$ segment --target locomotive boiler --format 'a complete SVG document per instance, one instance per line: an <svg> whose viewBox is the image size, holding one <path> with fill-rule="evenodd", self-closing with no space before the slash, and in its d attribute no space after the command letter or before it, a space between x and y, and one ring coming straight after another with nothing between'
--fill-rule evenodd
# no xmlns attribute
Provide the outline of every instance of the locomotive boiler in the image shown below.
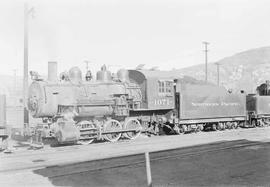
<svg viewBox="0 0 270 187"><path fill-rule="evenodd" d="M96 139L105 139L111 141L117 141L123 133L127 138L133 139L137 137L141 130L140 122L136 119L129 117L129 108L140 108L142 97L141 91L138 85L128 80L127 71L123 69L118 71L117 77L113 77L104 65L97 73L96 80L83 80L81 70L76 67L71 68L68 73L62 74L59 81L57 75L57 66L56 62L48 62L48 79L44 80L37 76L33 76L33 81L29 88L28 104L28 108L31 114L35 118L42 118L43 121L42 128L46 127L47 131L46 136L55 136L59 143L74 142L78 140L89 143Z"/></svg>

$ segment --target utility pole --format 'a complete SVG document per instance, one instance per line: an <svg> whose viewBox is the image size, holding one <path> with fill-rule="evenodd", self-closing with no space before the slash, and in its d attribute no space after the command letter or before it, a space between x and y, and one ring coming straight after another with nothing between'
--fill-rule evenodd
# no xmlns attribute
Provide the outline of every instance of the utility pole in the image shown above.
<svg viewBox="0 0 270 187"><path fill-rule="evenodd" d="M216 63L215 64L217 67L217 84L219 87L220 81L220 65L222 64Z"/></svg>
<svg viewBox="0 0 270 187"><path fill-rule="evenodd" d="M206 42L202 42L205 48L203 51L205 52L205 81L207 82L208 81L207 77L208 73L207 71L208 69L207 68L208 58L207 54L209 50L208 50L207 46L211 43Z"/></svg>
<svg viewBox="0 0 270 187"><path fill-rule="evenodd" d="M24 68L23 77L24 75L23 82L23 97L24 115L24 125L28 125L29 123L29 114L27 108L28 87L28 19L30 14L33 13L33 8L29 9L28 10L28 5L26 2L24 5Z"/></svg>
<svg viewBox="0 0 270 187"><path fill-rule="evenodd" d="M28 85L28 7L27 3L25 3L24 8L24 67L23 90L23 98L24 114L24 118L23 123L24 121L24 126L29 123L29 120L27 106L27 99L28 91L27 93Z"/></svg>

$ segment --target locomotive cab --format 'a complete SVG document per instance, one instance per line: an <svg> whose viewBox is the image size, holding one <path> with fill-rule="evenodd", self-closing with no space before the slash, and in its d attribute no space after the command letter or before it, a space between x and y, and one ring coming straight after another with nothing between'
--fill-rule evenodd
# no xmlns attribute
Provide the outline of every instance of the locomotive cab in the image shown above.
<svg viewBox="0 0 270 187"><path fill-rule="evenodd" d="M160 74L163 73L158 71L144 70L129 70L129 79L133 82L134 82L139 85L141 90L142 90L142 107L143 109L152 110L170 110L174 109L175 105L174 96L175 98L174 91L174 79L167 76L162 77Z"/></svg>

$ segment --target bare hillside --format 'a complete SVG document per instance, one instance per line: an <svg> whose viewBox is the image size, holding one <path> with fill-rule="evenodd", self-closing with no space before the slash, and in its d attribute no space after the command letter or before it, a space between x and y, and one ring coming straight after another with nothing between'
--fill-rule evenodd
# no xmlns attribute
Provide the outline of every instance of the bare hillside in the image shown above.
<svg viewBox="0 0 270 187"><path fill-rule="evenodd" d="M249 93L254 92L256 86L270 79L270 47L264 47L250 50L235 54L235 55L221 59L221 60L215 63L220 63L220 83L229 89L230 88L235 91L244 90ZM203 80L205 79L204 64L200 64L202 65L198 65L178 70L183 74L186 75L193 75L195 79ZM213 63L208 64L208 79L210 82L217 83L217 66Z"/></svg>

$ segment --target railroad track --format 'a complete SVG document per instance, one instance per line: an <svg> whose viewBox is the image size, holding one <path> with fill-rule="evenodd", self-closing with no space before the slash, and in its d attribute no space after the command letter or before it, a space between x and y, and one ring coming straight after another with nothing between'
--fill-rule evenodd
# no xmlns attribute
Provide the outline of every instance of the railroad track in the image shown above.
<svg viewBox="0 0 270 187"><path fill-rule="evenodd" d="M95 163L102 163L97 159L109 160L116 157L142 154L146 151L151 152L151 159L155 159L156 155L160 155L165 150L171 150L168 156L177 155L173 150L179 148L182 150L188 150L187 146L201 145L221 141L232 141L241 139L245 139L253 141L255 140L259 141L264 140L268 141L267 139L270 128L258 128L256 129L246 129L227 131L220 131L207 133L191 134L183 136L168 136L138 139L133 141L127 141L112 143L106 143L87 145L80 145L57 147L46 149L23 151L21 150L12 154L1 154L0 158L2 161L2 166L0 169L0 173L5 173L22 170L36 170L53 166L58 166L58 168L65 167L72 165L77 167L74 171L87 171L87 169L83 169L86 162L88 164L95 159ZM144 156L140 155L138 158L128 162L129 158L126 163L144 163ZM112 164L104 162L104 164L99 165L104 167L117 166L117 164ZM92 165L90 164L89 168L93 170L97 168L98 164ZM229 144L223 144L223 149ZM124 164L120 160L118 165ZM197 151L199 150L198 146L195 146ZM182 156L187 153L181 152ZM164 158L166 152L162 154ZM205 147L202 151L206 151ZM135 158L132 156L128 157L131 158ZM194 152L193 147L192 150Z"/></svg>
<svg viewBox="0 0 270 187"><path fill-rule="evenodd" d="M113 143L109 142L100 142L88 145L82 145L78 144L74 145L65 145L53 147L49 147L49 145L48 144L46 149L32 150L24 150L24 152L19 154L18 157L24 156L35 155L44 154L48 155L52 153L56 153L64 152L70 150L74 150L79 149L77 148L83 149L89 146L94 147L92 148L98 147L101 145L106 145L108 144L118 146L121 144L123 144L131 142L131 141L126 139L122 139L122 140ZM192 135L196 136L202 134L211 133L208 135L212 134L216 134L226 132L230 133L239 132L239 133L247 131L251 131L254 129L252 128L242 128L240 129L231 130L225 131L215 131L207 132L193 133L182 135L173 135L176 136L185 136ZM140 142L136 140L132 140L135 141L137 146L145 144L145 142ZM159 136L152 136L154 137L149 137L145 139L157 138ZM269 129L270 127L262 127L258 129ZM16 157L18 156L16 155L9 155L9 157ZM255 134L258 132L254 132ZM168 137L170 136L165 136Z"/></svg>

